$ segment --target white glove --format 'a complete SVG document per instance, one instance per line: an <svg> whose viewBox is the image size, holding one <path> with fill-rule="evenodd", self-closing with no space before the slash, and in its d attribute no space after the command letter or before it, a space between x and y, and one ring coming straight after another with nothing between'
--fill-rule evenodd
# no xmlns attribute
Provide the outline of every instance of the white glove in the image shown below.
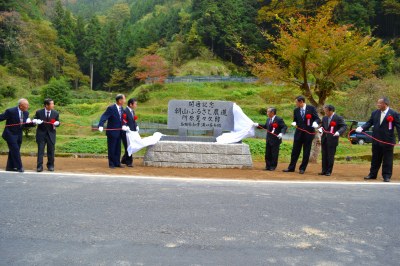
<svg viewBox="0 0 400 266"><path fill-rule="evenodd" d="M339 135L339 132L335 132L333 136L335 137L339 137L340 133Z"/></svg>
<svg viewBox="0 0 400 266"><path fill-rule="evenodd" d="M296 122L292 122L291 124L294 128L297 124Z"/></svg>
<svg viewBox="0 0 400 266"><path fill-rule="evenodd" d="M321 134L323 134L323 130L321 126L318 130Z"/></svg>
<svg viewBox="0 0 400 266"><path fill-rule="evenodd" d="M361 127L357 127L356 131L357 133L361 133L363 130L363 128Z"/></svg>
<svg viewBox="0 0 400 266"><path fill-rule="evenodd" d="M43 123L43 120L37 119L36 120L36 124L39 125Z"/></svg>
<svg viewBox="0 0 400 266"><path fill-rule="evenodd" d="M123 124L122 129L123 131L127 132L129 130L128 126L124 125Z"/></svg>
<svg viewBox="0 0 400 266"><path fill-rule="evenodd" d="M312 123L312 127L316 129L317 127L318 129L318 125L315 121Z"/></svg>
<svg viewBox="0 0 400 266"><path fill-rule="evenodd" d="M31 119L29 118L27 118L26 121L26 123L32 123Z"/></svg>
<svg viewBox="0 0 400 266"><path fill-rule="evenodd" d="M282 135L284 134L280 133L279 133L277 137L279 138L277 139L282 139Z"/></svg>
<svg viewBox="0 0 400 266"><path fill-rule="evenodd" d="M61 123L59 121L55 121L53 125L56 126L57 126Z"/></svg>
<svg viewBox="0 0 400 266"><path fill-rule="evenodd" d="M37 124L37 119L33 119L32 122L32 123Z"/></svg>
<svg viewBox="0 0 400 266"><path fill-rule="evenodd" d="M104 127L103 129L103 127L100 127L98 128L99 132L103 132Z"/></svg>
<svg viewBox="0 0 400 266"><path fill-rule="evenodd" d="M255 127L258 127L259 125L259 123L253 123L254 128Z"/></svg>
<svg viewBox="0 0 400 266"><path fill-rule="evenodd" d="M139 132L139 126L137 126L136 129L137 132Z"/></svg>

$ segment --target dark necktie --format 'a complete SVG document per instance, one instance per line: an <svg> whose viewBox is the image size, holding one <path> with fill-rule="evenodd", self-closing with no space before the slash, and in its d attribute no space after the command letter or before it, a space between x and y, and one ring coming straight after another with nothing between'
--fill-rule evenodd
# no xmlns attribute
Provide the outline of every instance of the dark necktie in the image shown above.
<svg viewBox="0 0 400 266"><path fill-rule="evenodd" d="M24 119L23 111L20 111L20 125L22 128Z"/></svg>
<svg viewBox="0 0 400 266"><path fill-rule="evenodd" d="M50 112L48 111L46 111L46 121L49 122L50 120Z"/></svg>
<svg viewBox="0 0 400 266"><path fill-rule="evenodd" d="M304 121L304 119L305 113L303 108L300 109L301 113L301 116Z"/></svg>

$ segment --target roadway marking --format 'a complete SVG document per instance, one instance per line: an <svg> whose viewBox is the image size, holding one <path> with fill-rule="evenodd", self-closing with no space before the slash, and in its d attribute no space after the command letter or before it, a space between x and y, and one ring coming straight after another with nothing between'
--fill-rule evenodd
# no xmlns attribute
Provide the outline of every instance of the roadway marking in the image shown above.
<svg viewBox="0 0 400 266"><path fill-rule="evenodd" d="M208 178L198 178L200 177L193 178L166 176L161 177L157 176L146 176L124 175L116 175L94 174L77 173L61 172L42 172L26 171L22 173L0 170L0 174L4 173L20 175L41 175L54 176L61 177L59 176L76 177L83 177L107 179L118 178L130 179L145 180L160 180L176 182L182 182L180 181L190 182L209 183L213 182L236 183L257 183L280 184L306 184L304 185L313 184L340 185L352 185L381 186L383 185L388 186L400 186L400 182L381 182L355 181L310 181L306 180L302 181L280 180L256 180L234 179Z"/></svg>

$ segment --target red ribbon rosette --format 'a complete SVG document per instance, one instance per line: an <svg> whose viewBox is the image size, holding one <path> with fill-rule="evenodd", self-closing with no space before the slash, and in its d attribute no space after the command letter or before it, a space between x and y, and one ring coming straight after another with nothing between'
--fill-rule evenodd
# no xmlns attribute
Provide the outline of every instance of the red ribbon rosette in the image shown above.
<svg viewBox="0 0 400 266"><path fill-rule="evenodd" d="M307 125L310 126L310 119L312 118L311 114L306 114L306 116L305 116L307 120Z"/></svg>
<svg viewBox="0 0 400 266"><path fill-rule="evenodd" d="M138 118L138 116L135 115L134 118L135 122Z"/></svg>
<svg viewBox="0 0 400 266"><path fill-rule="evenodd" d="M393 129L392 128L392 123L394 120L393 115L392 117L391 115L386 118L386 119L389 124L388 127L389 125L389 130Z"/></svg>
<svg viewBox="0 0 400 266"><path fill-rule="evenodd" d="M272 126L273 129L272 132L273 134L275 130L278 126L278 124L277 123L273 123Z"/></svg>
<svg viewBox="0 0 400 266"><path fill-rule="evenodd" d="M57 121L55 119L51 119L50 122L52 124L53 124Z"/></svg>
<svg viewBox="0 0 400 266"><path fill-rule="evenodd" d="M126 113L123 113L122 117L123 119L123 121L126 125L127 121L127 117Z"/></svg>
<svg viewBox="0 0 400 266"><path fill-rule="evenodd" d="M334 127L336 126L336 122L335 121L331 121L330 125L331 129L330 127L330 131L333 135Z"/></svg>

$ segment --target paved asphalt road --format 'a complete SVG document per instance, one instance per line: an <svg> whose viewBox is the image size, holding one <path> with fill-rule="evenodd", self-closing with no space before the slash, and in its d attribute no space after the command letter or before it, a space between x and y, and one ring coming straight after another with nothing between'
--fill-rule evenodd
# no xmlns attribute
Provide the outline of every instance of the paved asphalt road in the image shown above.
<svg viewBox="0 0 400 266"><path fill-rule="evenodd" d="M370 183L328 183L253 182L116 177L80 175L27 173L23 174L0 172L0 265L247 265L399 265L400 255L400 184Z"/></svg>

